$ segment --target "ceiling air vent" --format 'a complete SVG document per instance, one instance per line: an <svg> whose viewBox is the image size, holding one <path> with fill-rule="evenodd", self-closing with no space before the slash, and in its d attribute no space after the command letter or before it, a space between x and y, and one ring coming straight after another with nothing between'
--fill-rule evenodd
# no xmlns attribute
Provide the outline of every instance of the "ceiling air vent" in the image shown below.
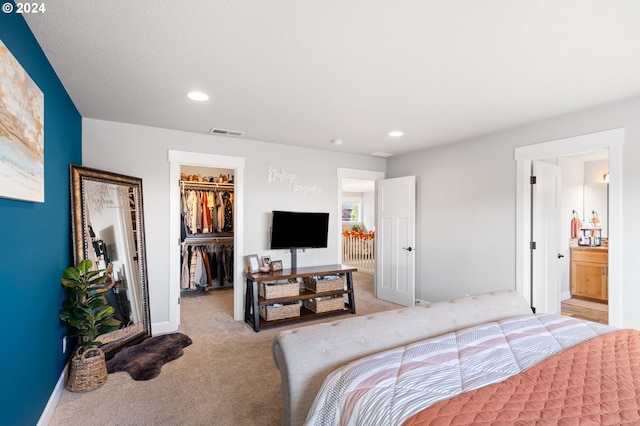
<svg viewBox="0 0 640 426"><path fill-rule="evenodd" d="M216 128L212 128L209 132L211 134L219 135L234 136L239 137L244 136L245 132L229 130L225 129Z"/></svg>

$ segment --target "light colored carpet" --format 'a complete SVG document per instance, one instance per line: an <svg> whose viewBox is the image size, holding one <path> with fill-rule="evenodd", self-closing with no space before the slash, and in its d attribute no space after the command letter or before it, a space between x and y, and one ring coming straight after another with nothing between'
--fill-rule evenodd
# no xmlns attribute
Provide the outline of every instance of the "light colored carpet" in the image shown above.
<svg viewBox="0 0 640 426"><path fill-rule="evenodd" d="M193 340L193 344L184 349L184 356L163 366L161 374L157 378L147 381L134 381L126 372L110 373L107 383L98 389L85 393L73 393L65 390L52 417L50 425L167 425L280 425L282 416L279 372L274 365L271 353L271 340L282 330L316 322L305 322L284 327L275 327L255 333L245 322L235 322L232 317L233 291L228 290L183 294L181 306L181 325L178 331L186 334ZM400 307L373 297L373 280L370 274L356 273L354 277L356 311L359 316ZM349 317L349 314L321 320L330 321Z"/></svg>

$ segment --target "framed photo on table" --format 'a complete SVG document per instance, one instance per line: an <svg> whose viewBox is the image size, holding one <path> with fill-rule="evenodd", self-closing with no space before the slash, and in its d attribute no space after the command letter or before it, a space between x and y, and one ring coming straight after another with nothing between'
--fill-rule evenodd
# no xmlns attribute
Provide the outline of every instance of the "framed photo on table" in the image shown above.
<svg viewBox="0 0 640 426"><path fill-rule="evenodd" d="M271 261L271 270L274 271L280 271L283 269L282 262L281 260L275 260Z"/></svg>
<svg viewBox="0 0 640 426"><path fill-rule="evenodd" d="M246 256L247 267L248 267L250 273L255 273L259 272L260 265L258 255L256 254L252 254L254 255L250 255Z"/></svg>

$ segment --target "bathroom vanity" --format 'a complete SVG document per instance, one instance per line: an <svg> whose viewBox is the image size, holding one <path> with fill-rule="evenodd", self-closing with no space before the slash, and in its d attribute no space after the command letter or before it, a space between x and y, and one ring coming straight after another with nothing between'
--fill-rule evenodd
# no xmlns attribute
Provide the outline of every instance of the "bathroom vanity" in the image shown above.
<svg viewBox="0 0 640 426"><path fill-rule="evenodd" d="M607 303L608 299L608 246L603 238L603 244L594 247L590 246L584 246L572 245L570 251L571 255L570 270L570 286L572 298L573 297Z"/></svg>

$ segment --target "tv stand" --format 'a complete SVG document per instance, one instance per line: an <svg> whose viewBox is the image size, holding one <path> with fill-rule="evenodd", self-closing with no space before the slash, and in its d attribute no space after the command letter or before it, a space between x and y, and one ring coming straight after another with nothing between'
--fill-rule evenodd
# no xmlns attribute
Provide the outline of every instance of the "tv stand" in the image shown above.
<svg viewBox="0 0 640 426"><path fill-rule="evenodd" d="M258 332L262 328L293 322L349 313L355 314L355 295L353 286L352 273L357 271L357 268L338 264L321 266L286 269L279 271L273 271L269 273L243 273L246 280L245 311L245 321L253 327L254 331ZM266 281L275 281L317 276L335 275L344 275L346 285L344 289L324 292L315 292L306 289L300 290L298 295L267 299L259 295L258 288L259 284ZM340 296L346 294L347 298L343 308L326 312L316 313L305 307L301 307L300 316L269 321L264 320L260 315L260 307L282 303L300 302L304 305L305 300L326 296Z"/></svg>

